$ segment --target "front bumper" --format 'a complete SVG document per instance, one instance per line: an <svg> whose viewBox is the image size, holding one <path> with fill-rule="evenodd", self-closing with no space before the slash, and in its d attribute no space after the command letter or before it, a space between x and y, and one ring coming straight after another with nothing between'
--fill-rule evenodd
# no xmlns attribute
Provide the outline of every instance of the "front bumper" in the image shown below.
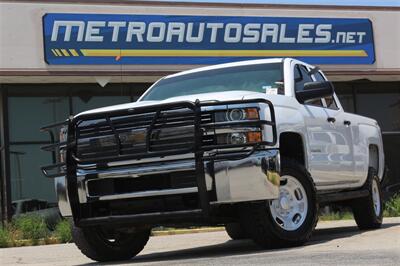
<svg viewBox="0 0 400 266"><path fill-rule="evenodd" d="M279 197L280 171L279 151L275 149L273 150L259 151L254 153L250 156L240 160L228 161L230 160L215 162L213 167L214 171L211 175L215 176L216 191L217 199L216 203L230 203L261 200L274 199Z"/></svg>
<svg viewBox="0 0 400 266"><path fill-rule="evenodd" d="M42 127L54 138L51 129L61 125L67 125L65 141L46 146L42 149L50 151L65 150L65 156L61 163L42 167L43 173L48 177L56 178L56 185L62 214L66 216L72 214L76 226L86 226L111 222L148 225L163 225L167 221L173 224L188 219L192 222L197 217L206 219L219 214L213 211L217 206L241 202L274 199L278 197L279 183L279 151L275 147L277 139L274 110L272 103L264 99L245 100L218 102L180 102L154 105L122 110L79 115L70 119L63 123ZM255 128L263 132L263 141L235 144L221 144L216 141L216 133L238 128L242 129ZM260 116L259 120L221 121L215 119L214 113L244 107L258 108ZM126 143L126 132L134 132L135 137L139 128L144 141L138 143ZM89 149L81 149L80 141L85 145L92 140L96 140L94 146ZM103 140L105 147L97 148L98 137ZM176 132L178 128L191 129L181 134Z"/></svg>
<svg viewBox="0 0 400 266"><path fill-rule="evenodd" d="M280 165L279 150L275 149L254 151L250 156L237 160L226 160L205 162L203 169L207 192L217 196L209 201L210 206L243 202L252 201L275 199L279 196L280 170ZM101 201L107 201L142 198L160 197L174 195L181 195L187 193L196 193L200 197L205 197L198 191L197 187L157 190L142 191L129 193L106 195L101 197L93 197L89 194L87 184L92 181L89 177L95 174L100 178L133 178L146 177L150 178L154 175L169 171L201 171L201 169L197 169L194 161L190 159L185 160L169 161L162 163L149 163L139 166L134 166L105 171L80 171L77 177L77 183L79 203L84 205L88 202ZM55 182L59 205L60 210L63 216L71 216L72 214L68 196L67 186L65 181L65 177L57 177ZM132 216L132 221L135 220Z"/></svg>

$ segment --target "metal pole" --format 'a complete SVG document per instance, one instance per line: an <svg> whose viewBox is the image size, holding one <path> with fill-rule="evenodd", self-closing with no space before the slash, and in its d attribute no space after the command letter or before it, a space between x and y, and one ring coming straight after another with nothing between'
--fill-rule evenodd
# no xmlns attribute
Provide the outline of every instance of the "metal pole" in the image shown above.
<svg viewBox="0 0 400 266"><path fill-rule="evenodd" d="M11 220L12 213L11 202L11 189L10 164L9 141L9 135L8 128L9 130L8 115L8 103L7 92L5 88L0 88L0 146L2 147L0 153L0 164L1 168L0 175L0 182L1 210L1 217L2 223L6 223L7 221Z"/></svg>

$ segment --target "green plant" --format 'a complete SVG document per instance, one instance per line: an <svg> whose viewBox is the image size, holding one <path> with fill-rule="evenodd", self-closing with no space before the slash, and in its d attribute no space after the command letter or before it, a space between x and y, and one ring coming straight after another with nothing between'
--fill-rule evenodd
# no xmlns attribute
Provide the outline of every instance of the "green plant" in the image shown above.
<svg viewBox="0 0 400 266"><path fill-rule="evenodd" d="M9 230L9 228L1 226L0 227L0 248L3 248L8 247L12 245L12 238L11 234Z"/></svg>
<svg viewBox="0 0 400 266"><path fill-rule="evenodd" d="M58 239L61 243L66 243L71 242L72 239L71 226L70 222L67 220L62 220L56 225L55 229L54 234Z"/></svg>
<svg viewBox="0 0 400 266"><path fill-rule="evenodd" d="M384 206L384 216L387 217L393 217L400 216L400 193L397 193L386 202Z"/></svg>
<svg viewBox="0 0 400 266"><path fill-rule="evenodd" d="M18 217L13 220L13 226L16 230L21 232L21 237L24 239L30 239L34 245L38 244L39 240L39 239L48 237L48 230L45 222L43 218L37 215L24 215Z"/></svg>
<svg viewBox="0 0 400 266"><path fill-rule="evenodd" d="M353 219L353 215L351 212L345 211L343 212L331 212L326 214L320 215L319 219L323 221L327 221L342 220L349 220Z"/></svg>

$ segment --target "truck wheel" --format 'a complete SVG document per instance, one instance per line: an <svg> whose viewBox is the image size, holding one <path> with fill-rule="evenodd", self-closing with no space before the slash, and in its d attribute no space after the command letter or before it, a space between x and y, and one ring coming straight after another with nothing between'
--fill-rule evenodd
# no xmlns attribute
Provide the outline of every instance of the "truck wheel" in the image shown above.
<svg viewBox="0 0 400 266"><path fill-rule="evenodd" d="M150 230L146 230L133 233L109 232L99 227L92 227L80 228L74 226L72 231L73 241L83 254L93 260L101 262L110 261L126 260L130 259L142 251L148 240L150 235Z"/></svg>
<svg viewBox="0 0 400 266"><path fill-rule="evenodd" d="M380 228L382 224L383 218L383 210L382 191L379 178L377 177L375 168L370 167L369 169L367 182L366 187L369 191L369 195L366 197L353 200L352 204L352 208L355 220L359 228L363 230Z"/></svg>
<svg viewBox="0 0 400 266"><path fill-rule="evenodd" d="M248 238L248 237L243 229L241 224L239 223L230 223L224 226L227 233L232 240L239 240Z"/></svg>
<svg viewBox="0 0 400 266"><path fill-rule="evenodd" d="M272 200L265 204L252 204L247 206L242 220L248 233L257 244L265 248L276 248L294 246L300 245L304 243L310 238L318 219L318 206L316 198L316 193L314 184L309 174L305 168L297 162L289 159L282 160L280 195L278 199Z"/></svg>

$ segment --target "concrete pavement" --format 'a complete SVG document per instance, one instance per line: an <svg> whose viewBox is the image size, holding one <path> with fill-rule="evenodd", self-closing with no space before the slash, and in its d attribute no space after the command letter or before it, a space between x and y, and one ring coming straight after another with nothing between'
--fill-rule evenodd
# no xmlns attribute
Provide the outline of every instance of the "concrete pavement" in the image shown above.
<svg viewBox="0 0 400 266"><path fill-rule="evenodd" d="M129 261L114 263L113 265L247 265L264 265L268 264L293 265L400 265L400 217L396 218L386 218L382 229L371 231L359 231L352 220L346 221L324 222L319 223L311 241L304 246L295 248L275 250L261 250L250 241L231 241L225 232L218 232L165 236L152 237L143 251L135 258ZM94 265L98 264L83 256L73 244L64 244L33 247L9 248L0 250L0 265Z"/></svg>

